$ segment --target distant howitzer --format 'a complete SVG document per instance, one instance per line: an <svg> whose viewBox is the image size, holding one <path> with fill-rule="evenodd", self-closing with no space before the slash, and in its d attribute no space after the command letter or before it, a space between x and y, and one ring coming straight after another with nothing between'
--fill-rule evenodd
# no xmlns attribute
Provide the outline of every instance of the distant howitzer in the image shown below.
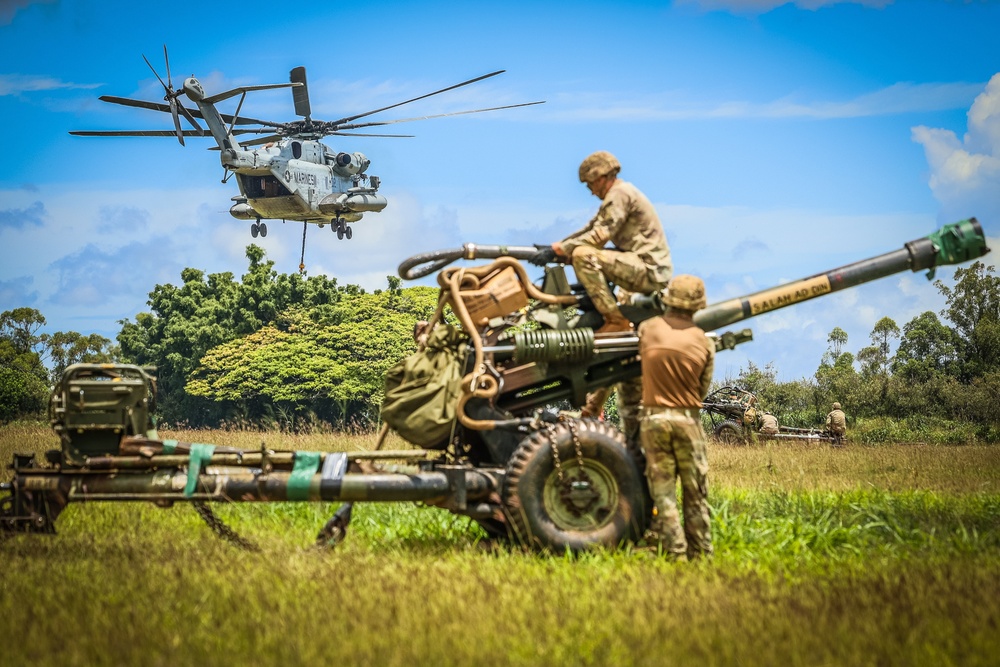
<svg viewBox="0 0 1000 667"><path fill-rule="evenodd" d="M757 397L752 393L738 386L724 386L710 393L703 401L702 410L711 423L711 435L718 442L729 445L743 445L752 442L755 436L761 439L834 442L834 436L822 428L799 428L778 426L778 433L760 433L762 413Z"/></svg>
<svg viewBox="0 0 1000 667"><path fill-rule="evenodd" d="M463 324L454 347L435 350L453 356L461 368L444 394L417 394L417 402L404 405L404 414L429 406L446 414L441 438L424 443L405 437L421 449L390 452L380 450L387 428L383 428L375 451L346 453L237 449L159 439L152 423L156 385L150 370L124 365L78 365L68 368L53 394L49 416L62 448L48 452L42 465L31 455L14 455L12 480L0 485L0 528L10 532L52 533L60 511L70 502L147 500L162 506L191 501L216 532L233 537L208 508L207 502L346 501L317 536L322 543L343 539L354 501L420 501L476 520L489 535L559 552L615 545L640 537L651 515L640 449L605 422L568 417L560 408L581 405L590 391L639 375L638 338L631 333L594 334L599 321L584 295L568 285L560 267L548 271L542 289L531 284L509 248L495 247L498 258L488 266L442 270L438 278L443 293L431 325L431 347L449 327L435 327L448 305ZM694 318L707 331L907 269L917 271L974 259L988 252L979 223L972 219L951 225L898 251L764 291L711 305ZM658 314L656 296L625 313L635 322ZM749 337L749 332L720 335L723 348ZM475 256L483 248L466 245L462 257ZM441 253L428 253L415 259L445 261ZM417 388L421 391L439 378L425 376ZM401 276L418 263L409 260L400 267Z"/></svg>

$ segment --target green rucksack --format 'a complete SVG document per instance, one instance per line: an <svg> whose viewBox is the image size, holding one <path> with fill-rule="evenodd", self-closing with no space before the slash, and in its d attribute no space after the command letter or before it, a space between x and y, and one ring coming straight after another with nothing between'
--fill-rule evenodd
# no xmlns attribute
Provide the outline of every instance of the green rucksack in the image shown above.
<svg viewBox="0 0 1000 667"><path fill-rule="evenodd" d="M452 431L461 388L462 368L466 355L467 337L452 325L443 324L436 327L430 334L425 349L408 356L386 373L384 398L381 409L381 419L410 443L423 447L444 448Z"/></svg>

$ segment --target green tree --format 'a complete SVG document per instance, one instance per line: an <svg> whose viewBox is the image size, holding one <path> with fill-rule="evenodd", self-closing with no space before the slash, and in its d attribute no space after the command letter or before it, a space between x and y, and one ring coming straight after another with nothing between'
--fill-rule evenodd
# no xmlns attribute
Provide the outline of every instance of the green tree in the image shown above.
<svg viewBox="0 0 1000 667"><path fill-rule="evenodd" d="M57 382L67 367L76 363L106 363L116 361L118 356L117 346L112 345L112 341L95 333L84 335L73 331L43 336L46 353L51 364L50 377L53 384Z"/></svg>
<svg viewBox="0 0 1000 667"><path fill-rule="evenodd" d="M47 372L36 349L41 345L42 337L37 332L45 323L45 318L37 309L22 307L0 313L0 423L27 416L40 414L44 409L48 398Z"/></svg>
<svg viewBox="0 0 1000 667"><path fill-rule="evenodd" d="M949 287L939 280L934 284L947 300L946 308L940 312L953 324L959 339L960 376L965 383L972 379L1000 369L1000 276L994 276L994 268L978 260L967 268L955 268L955 287Z"/></svg>
<svg viewBox="0 0 1000 667"><path fill-rule="evenodd" d="M955 331L942 323L933 311L926 311L903 326L900 342L892 363L892 372L908 382L922 383L930 381L933 377L941 375L954 377L958 375L958 348L960 341Z"/></svg>
<svg viewBox="0 0 1000 667"><path fill-rule="evenodd" d="M218 419L215 403L185 392L185 384L206 351L222 344L253 333L274 322L280 313L293 306L305 308L313 318L333 317L335 304L347 293L364 294L357 286L338 287L335 279L323 276L307 277L300 274L278 274L260 246L250 245L245 252L250 266L238 283L230 272L206 275L202 270L187 268L181 272L182 286L157 285L149 295L150 312L137 314L134 322L122 321L118 338L123 358L133 363L156 366L158 381L158 405L163 417L171 422L184 421L194 425L213 423Z"/></svg>
<svg viewBox="0 0 1000 667"><path fill-rule="evenodd" d="M306 309L291 308L269 325L254 333L218 346L208 351L186 385L188 393L213 400L227 416L238 415L257 423L269 419L268 405L275 405L282 427L295 428L314 419L340 424L370 425L376 421L381 400L385 370L416 349L411 332L417 320L429 318L437 305L437 291L431 288L392 289L391 284L389 291L345 296L321 318L313 318Z"/></svg>

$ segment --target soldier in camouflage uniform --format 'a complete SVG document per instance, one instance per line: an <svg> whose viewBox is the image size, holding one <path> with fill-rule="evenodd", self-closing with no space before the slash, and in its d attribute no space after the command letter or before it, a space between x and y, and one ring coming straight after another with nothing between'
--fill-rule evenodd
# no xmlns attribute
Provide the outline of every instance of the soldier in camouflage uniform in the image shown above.
<svg viewBox="0 0 1000 667"><path fill-rule="evenodd" d="M646 472L650 493L657 510L646 541L668 556L691 559L712 553L707 494L708 466L705 435L700 418L701 401L708 394L714 368L715 346L692 320L693 313L706 305L704 282L695 276L681 275L671 280L664 302L668 307L665 315L647 320L639 326L643 392L640 437L647 461ZM677 498L677 479L681 481L684 522L682 530Z"/></svg>
<svg viewBox="0 0 1000 667"><path fill-rule="evenodd" d="M841 404L835 401L832 405L832 411L827 415L826 422L826 430L834 437L833 446L842 446L844 437L846 433L846 415L841 409Z"/></svg>
<svg viewBox="0 0 1000 667"><path fill-rule="evenodd" d="M630 292L647 293L660 292L672 277L672 263L669 247L658 216L651 202L633 185L618 178L621 165L615 156L606 151L598 151L588 156L580 165L579 178L602 203L597 213L586 226L561 241L542 248L528 261L541 267L557 258L571 262L577 277L605 321L598 333L632 330L631 323L622 315L608 281ZM637 378L617 384L619 415L626 438L634 439L638 434L639 406L642 394L641 379ZM582 412L584 416L599 417L612 387L590 393ZM610 242L614 248L604 248Z"/></svg>
<svg viewBox="0 0 1000 667"><path fill-rule="evenodd" d="M587 157L579 167L579 178L602 203L597 213L585 227L549 247L543 247L528 262L541 266L558 258L571 262L578 279L605 320L605 324L598 332L631 330L631 324L622 314L607 281L632 292L651 293L663 290L672 275L672 262L668 245L660 221L652 204L635 186L617 178L621 166L616 157L606 151L598 151ZM614 248L604 248L610 242Z"/></svg>
<svg viewBox="0 0 1000 667"><path fill-rule="evenodd" d="M766 411L761 418L761 427L759 431L762 435L775 435L779 433L779 424L777 418L772 414Z"/></svg>

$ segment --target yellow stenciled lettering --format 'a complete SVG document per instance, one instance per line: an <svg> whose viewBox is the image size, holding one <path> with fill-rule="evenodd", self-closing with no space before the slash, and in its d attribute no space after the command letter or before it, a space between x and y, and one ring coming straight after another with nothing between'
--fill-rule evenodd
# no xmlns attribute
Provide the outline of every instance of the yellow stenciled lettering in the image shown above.
<svg viewBox="0 0 1000 667"><path fill-rule="evenodd" d="M753 296L748 299L751 315L757 315L821 295L832 291L827 276L820 276L803 281L765 291Z"/></svg>

